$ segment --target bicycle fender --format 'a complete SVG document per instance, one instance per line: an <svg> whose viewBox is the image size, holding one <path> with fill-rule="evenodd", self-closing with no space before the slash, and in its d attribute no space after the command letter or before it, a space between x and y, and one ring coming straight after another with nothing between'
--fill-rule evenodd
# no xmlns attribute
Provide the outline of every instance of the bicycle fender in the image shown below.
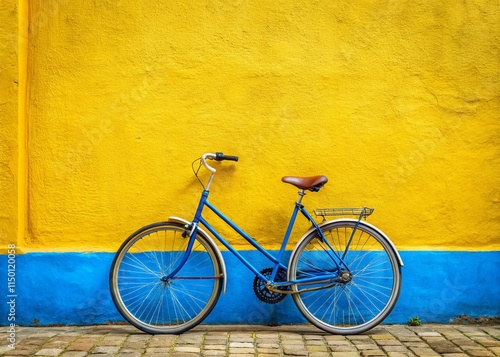
<svg viewBox="0 0 500 357"><path fill-rule="evenodd" d="M213 247L221 264L222 272L224 277L223 282L223 294L227 293L226 292L227 282L226 276L227 277L225 262L219 249L211 237L198 225L197 234L201 234ZM179 223L185 225L189 225L191 222L187 220L177 217L172 216L168 218L169 222L175 223Z"/></svg>
<svg viewBox="0 0 500 357"><path fill-rule="evenodd" d="M382 232L379 228L369 223L364 221L360 221L358 225L364 225L375 231L380 234L384 238L385 238L395 254L401 267L405 266L404 265L403 261L397 249L394 244L386 234ZM335 222L345 222L347 221L356 223L359 220L348 218L341 218L332 220L320 223L318 225L320 228L328 224ZM313 227L307 231L297 244L297 245L306 237L313 232L314 232L315 228Z"/></svg>

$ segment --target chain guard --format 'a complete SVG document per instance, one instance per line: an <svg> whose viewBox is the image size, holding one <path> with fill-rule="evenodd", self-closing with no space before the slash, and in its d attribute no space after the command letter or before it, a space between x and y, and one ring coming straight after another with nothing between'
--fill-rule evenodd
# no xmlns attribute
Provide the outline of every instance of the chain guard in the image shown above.
<svg viewBox="0 0 500 357"><path fill-rule="evenodd" d="M285 298L287 294L278 293L269 291L265 285L265 282L261 280L256 276L254 279L253 286L254 292L259 299L264 302L271 304L275 304L281 301ZM280 282L287 281L287 275L285 270L279 267L275 278L275 282ZM264 277L269 278L271 275L273 268L265 268L260 272ZM288 290L284 287L279 290Z"/></svg>

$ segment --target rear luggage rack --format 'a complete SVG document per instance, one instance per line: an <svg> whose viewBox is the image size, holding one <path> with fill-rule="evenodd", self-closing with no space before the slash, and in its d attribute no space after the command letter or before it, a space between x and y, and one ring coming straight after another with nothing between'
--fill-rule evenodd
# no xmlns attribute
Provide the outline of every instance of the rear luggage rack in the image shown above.
<svg viewBox="0 0 500 357"><path fill-rule="evenodd" d="M359 219L363 218L365 219L373 213L374 209L367 207L362 207L360 208L317 208L312 212L318 217L322 217L325 221L327 216L354 216L359 217Z"/></svg>

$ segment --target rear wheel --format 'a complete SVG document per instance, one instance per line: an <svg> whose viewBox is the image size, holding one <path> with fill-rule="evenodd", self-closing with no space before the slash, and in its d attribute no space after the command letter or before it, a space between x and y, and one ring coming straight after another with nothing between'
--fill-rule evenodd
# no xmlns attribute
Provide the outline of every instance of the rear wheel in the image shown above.
<svg viewBox="0 0 500 357"><path fill-rule="evenodd" d="M391 245L384 236L370 226L361 221L355 230L356 220L340 220L327 223L320 228L326 240L322 241L316 229L299 242L292 253L289 264L288 280L296 280L328 274L335 274L340 278L313 284L295 284L291 289L300 292L292 295L299 310L311 323L328 332L338 334L358 334L375 327L391 312L399 296L402 280L399 260ZM336 256L341 257L345 264L336 264Z"/></svg>
<svg viewBox="0 0 500 357"><path fill-rule="evenodd" d="M202 235L198 234L192 250L187 260L178 273L171 277L168 276L180 264L188 246L189 239L184 225L170 222L160 222L143 227L131 235L122 245L117 252L111 267L109 281L112 298L118 310L126 320L139 329L152 334L171 333L176 335L192 328L204 320L214 307L221 293L223 275L220 262L216 253L216 247Z"/></svg>

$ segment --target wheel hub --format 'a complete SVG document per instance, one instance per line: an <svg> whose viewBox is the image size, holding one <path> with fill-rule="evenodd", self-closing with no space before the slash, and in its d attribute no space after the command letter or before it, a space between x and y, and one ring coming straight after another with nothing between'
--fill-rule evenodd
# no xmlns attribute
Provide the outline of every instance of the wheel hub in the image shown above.
<svg viewBox="0 0 500 357"><path fill-rule="evenodd" d="M339 277L340 282L344 283L348 283L352 281L352 273L347 271L342 271L342 272Z"/></svg>

